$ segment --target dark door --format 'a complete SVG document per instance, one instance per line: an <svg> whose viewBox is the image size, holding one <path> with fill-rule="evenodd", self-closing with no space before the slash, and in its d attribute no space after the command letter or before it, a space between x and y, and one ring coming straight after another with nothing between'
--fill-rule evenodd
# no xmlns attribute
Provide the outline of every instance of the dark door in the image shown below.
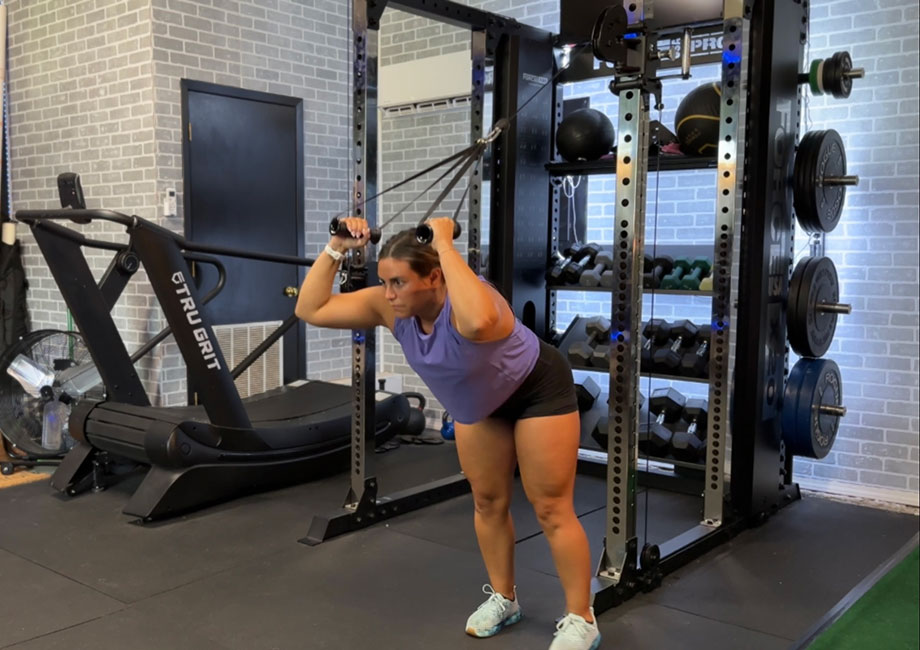
<svg viewBox="0 0 920 650"><path fill-rule="evenodd" d="M183 80L184 190L186 237L192 241L262 252L303 256L304 242L302 108L300 99ZM221 256L228 274L225 289L206 307L215 325L285 320L293 312L295 299L285 296L285 287L298 287L306 269L287 265ZM301 322L284 335L284 382L305 376L305 328ZM212 266L197 264L196 281L204 293L216 285L217 273Z"/></svg>

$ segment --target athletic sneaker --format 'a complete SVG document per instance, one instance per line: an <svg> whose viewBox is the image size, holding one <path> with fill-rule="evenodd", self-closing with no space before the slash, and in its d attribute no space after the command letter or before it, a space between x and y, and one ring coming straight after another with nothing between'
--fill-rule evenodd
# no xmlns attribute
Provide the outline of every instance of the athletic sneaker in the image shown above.
<svg viewBox="0 0 920 650"><path fill-rule="evenodd" d="M599 647L601 638L596 621L589 623L582 617L570 612L558 622L554 638L549 650L595 650ZM593 607L590 614L594 617Z"/></svg>
<svg viewBox="0 0 920 650"><path fill-rule="evenodd" d="M466 626L467 634L477 637L489 637L498 633L502 628L520 621L522 614L516 595L516 587L513 600L509 600L499 593L495 592L491 585L483 585L483 592L489 594L489 598L483 603L478 608L468 619Z"/></svg>

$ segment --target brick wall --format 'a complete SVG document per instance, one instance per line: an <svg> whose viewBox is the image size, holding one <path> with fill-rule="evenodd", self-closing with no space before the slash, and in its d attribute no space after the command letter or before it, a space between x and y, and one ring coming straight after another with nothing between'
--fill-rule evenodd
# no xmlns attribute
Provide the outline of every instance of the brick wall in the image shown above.
<svg viewBox="0 0 920 650"><path fill-rule="evenodd" d="M328 240L328 218L349 206L350 100L347 40L349 34L346 3L324 0L307 5L293 0L217 0L208 4L178 0L152 0L153 43L158 189L177 187L180 199L179 218L167 226L182 229L182 151L180 82L183 78L303 99L305 216L306 220L305 256L317 257ZM348 336L338 331L308 327L308 377L319 379L338 379L349 374L351 353ZM176 401L184 398L184 383L177 383L172 396ZM174 358L180 376L185 376L180 358Z"/></svg>
<svg viewBox="0 0 920 650"><path fill-rule="evenodd" d="M8 2L10 128L11 138L11 184L14 209L59 207L55 176L66 170L80 173L88 207L103 207L154 218L156 178L150 0L93 0L65 3L54 0ZM30 285L28 299L34 328L68 329L64 304L42 256L26 226L19 226L17 233L23 244L23 260ZM141 276L129 285L113 312L129 351L136 348L158 330L155 301ZM123 229L113 224L98 222L81 228L86 235L99 239L124 241ZM156 391L158 361L149 357L138 366L149 391ZM100 276L108 264L111 253L90 252L90 267Z"/></svg>
<svg viewBox="0 0 920 650"><path fill-rule="evenodd" d="M18 209L54 206L58 200L54 177L63 170L80 173L89 206L135 213L180 233L183 228L180 79L185 78L303 98L305 159L306 256L316 256L328 238L323 232L329 216L348 206L350 124L347 4L330 0L310 4L283 0L216 0L206 3L177 0L92 0L70 3L48 1L9 3L13 205ZM166 324L142 272L131 283L113 314L129 350L135 349ZM67 327L65 305L29 232L20 226L31 289L29 299L35 327ZM157 402L175 404L185 402L185 369L176 346L169 340L141 363L147 387ZM333 379L348 375L350 352L347 335L308 327L310 377ZM179 218L165 220L159 207L165 187L179 188ZM95 223L81 230L96 237L124 240L118 227ZM100 275L108 263L108 254L91 254L91 267Z"/></svg>

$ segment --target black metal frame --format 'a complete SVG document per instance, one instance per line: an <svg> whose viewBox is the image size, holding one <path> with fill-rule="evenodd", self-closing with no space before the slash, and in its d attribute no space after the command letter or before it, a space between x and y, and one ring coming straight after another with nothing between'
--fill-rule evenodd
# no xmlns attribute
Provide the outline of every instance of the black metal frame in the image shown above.
<svg viewBox="0 0 920 650"><path fill-rule="evenodd" d="M628 74L618 73L610 89L621 96L620 126L633 120L633 127L619 130L617 178L636 178L628 193L630 208L617 196L617 223L625 224L623 264L615 294L613 319L618 324L612 344L619 356L611 361L611 421L623 421L623 432L611 436L608 451L608 519L605 555L592 586L598 613L656 585L664 574L686 563L800 496L791 478L793 460L783 454L775 411L765 412L758 400L771 389L780 396L785 362L784 304L791 267L791 190L773 191L789 183L797 126L791 119L798 109L797 73L802 66L807 4L801 0L724 0L722 21L707 19L696 26L722 30L723 79L731 86L723 94L720 159L675 163L674 168L718 168L720 194L713 247L721 267L714 276L712 348L723 348L710 385L710 402L718 405L717 440L726 442L729 421L734 434L730 502L724 490L725 445L710 445L704 470L704 518L698 526L659 545L660 559L640 556L635 530L636 445L637 411L633 404L638 372L638 310L632 307L640 295L644 188L648 165L648 111L660 87L660 61L644 58L653 45L678 33L681 26L670 25L658 34L642 21L644 2L624 2L630 24L643 44L630 50ZM515 120L516 125L493 143L491 204L493 216L489 239L491 280L506 294L522 320L548 341L554 338L555 290L544 283L545 260L558 249L558 191L552 188L551 175L578 172L609 173L613 164L547 165L562 104L554 88ZM484 52L495 66L495 119L513 114L530 95L522 79L549 79L554 72L551 35L506 18L449 2L354 0L356 53L355 116L356 152L362 178L356 178L356 206L363 190L361 181L376 182L371 159L360 140L376 135L376 128L366 129L364 119L375 112L376 58L365 49L386 5L474 30L474 60ZM345 509L333 519L317 519L306 542L313 543L455 494L453 479L401 493L398 503L376 497L376 481L366 470L365 406L373 379L373 332L354 332L355 454L352 488ZM745 296L734 324L730 302L733 228L744 214L739 294ZM757 378L736 392L734 413L729 404L728 334L735 326L738 341L761 340L762 346L740 346L734 375ZM375 275L374 261L358 256L355 267L365 280ZM575 70L559 77L557 83L598 76L596 70ZM471 263L478 270L479 239L470 239ZM761 332L761 321L770 314L770 332ZM542 207L535 211L527 200L533 197ZM366 214L373 227L375 213ZM802 33L788 25L802 25Z"/></svg>
<svg viewBox="0 0 920 650"><path fill-rule="evenodd" d="M610 342L620 356L611 363L610 393L621 383L621 399L611 400L610 422L624 421L622 436L611 434L606 458L608 471L608 513L604 557L593 584L596 611L601 611L657 584L661 577L799 497L798 486L792 483L792 458L783 453L777 412L765 413L753 403L767 392L771 380L775 395L781 395L785 358L785 320L783 313L792 258L791 173L796 132L799 91L796 72L801 69L808 7L800 0L724 0L724 15L717 28L723 31L723 80L731 82L723 91L723 120L719 160L686 160L665 165L676 169L718 167L719 193L715 247L717 267L713 295L713 348L722 347L724 360L713 365L710 386L710 406L717 405L718 417L707 451L705 475L698 488L705 494L703 520L698 526L658 546L660 560L643 567L634 531L635 487L644 478L636 470L634 440L635 411L628 408L636 386L629 380L638 374L634 345L638 338L632 305L641 289L641 274L635 271L637 259L641 259L644 200L642 193L649 162L643 142L650 96L655 93L658 62L630 60L631 74L616 76L610 90L620 95L619 147L615 170L618 179L628 177L634 182L617 190L617 232L623 227L627 251L632 251L618 277L612 320L619 338ZM742 273L738 294L744 296L736 324L732 322L731 293L732 229L743 213L745 227L740 254ZM734 413L730 413L729 375L727 365L730 328L736 328L737 341L761 340L761 346L739 346L734 373L740 377L757 377L735 395ZM632 32L649 42L631 51L649 51L668 34L655 32L641 21L644 2L624 2ZM551 163L546 166L551 174L615 172L612 160L592 163ZM728 431L721 421L731 422L734 433L730 502L723 489L724 445L714 446L712 440L725 440ZM561 83L615 74L578 61L557 80ZM549 204L552 242L558 225L558 193ZM508 240L503 248L493 249L493 256L515 257L516 251ZM580 469L595 472L593 451L581 458ZM761 332L766 303L772 313L770 333ZM625 196L635 208L624 208L620 202ZM550 304L549 322L555 321L554 303ZM686 491L685 479L671 489ZM771 346L766 359L760 358L767 342ZM668 26L667 33L676 33L681 26ZM788 25L801 25L803 30L788 29ZM737 92L749 88L749 97ZM623 165L626 154L633 162ZM711 32L712 21L703 21Z"/></svg>
<svg viewBox="0 0 920 650"><path fill-rule="evenodd" d="M354 96L353 103L354 166L354 214L365 217L372 228L377 225L375 204L362 198L376 194L377 78L376 40L382 14L387 6L471 30L472 73L471 141L482 137L482 110L486 59L492 60L497 70L506 66L515 76L520 66L518 50L535 42L546 48L547 62L541 70L552 70L552 35L507 18L448 1L430 2L426 0L353 0L352 31ZM315 545L338 535L368 526L388 518L468 492L470 486L462 473L383 497L378 497L378 484L373 472L372 428L367 423L373 422L376 338L373 330L352 331L352 378L355 398L353 419L351 484L343 508L329 515L315 516L302 543ZM356 290L376 281L376 266L373 249L353 251L349 266L349 290ZM547 298L541 287L532 286L520 291L508 272L492 279L511 301L520 300L525 295L538 300L541 317L534 312L534 320L545 318ZM473 202L468 229L470 266L478 273L480 269L480 234L479 211ZM527 119L523 114L517 125L503 134L494 146L511 148ZM529 165L546 177L542 167L548 157L549 133L547 129L545 147ZM516 81L506 87L514 107L518 99ZM538 211L531 222L545 232L545 225ZM493 181L502 174L501 164L492 164ZM539 264L542 270L545 241L539 241ZM474 178L471 190L476 197L479 191L478 179ZM546 197L549 187L544 183L541 191ZM512 199L504 201L502 206L514 206ZM498 237L493 229L491 242ZM496 106L496 116L503 109ZM513 179L513 174L503 173Z"/></svg>

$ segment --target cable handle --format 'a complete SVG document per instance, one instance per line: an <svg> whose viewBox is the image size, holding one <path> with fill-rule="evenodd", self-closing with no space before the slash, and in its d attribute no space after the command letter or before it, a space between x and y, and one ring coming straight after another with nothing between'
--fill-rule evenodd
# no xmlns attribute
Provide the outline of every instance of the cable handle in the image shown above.
<svg viewBox="0 0 920 650"><path fill-rule="evenodd" d="M331 219L329 230L329 233L334 236L338 236L344 238L353 238L350 232L344 223L342 223L338 217ZM373 227L370 231L370 242L376 245L381 240L381 230Z"/></svg>
<svg viewBox="0 0 920 650"><path fill-rule="evenodd" d="M430 226L426 223L421 223L416 228L416 238L419 243L426 244L430 244L433 239L433 232ZM462 231L462 227L458 221L454 220L453 239L457 239L460 235Z"/></svg>

